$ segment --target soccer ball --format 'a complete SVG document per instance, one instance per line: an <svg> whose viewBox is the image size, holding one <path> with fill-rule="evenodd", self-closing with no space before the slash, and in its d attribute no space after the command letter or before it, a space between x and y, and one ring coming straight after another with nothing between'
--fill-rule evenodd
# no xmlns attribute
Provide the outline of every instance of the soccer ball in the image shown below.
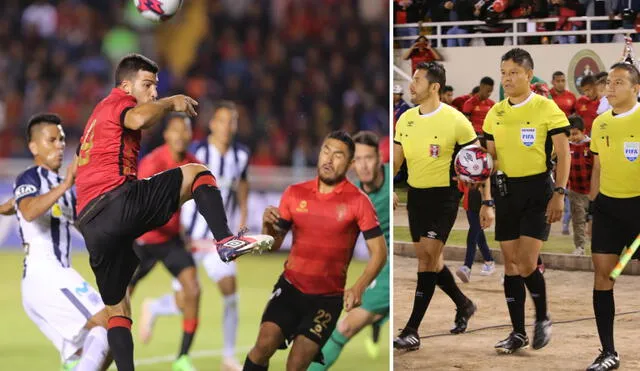
<svg viewBox="0 0 640 371"><path fill-rule="evenodd" d="M471 183L479 183L483 182L491 175L493 168L493 160L490 154L483 148L477 145L470 145L461 149L456 156L454 162L455 170L460 180Z"/></svg>
<svg viewBox="0 0 640 371"><path fill-rule="evenodd" d="M182 5L183 0L134 0L135 6L142 16L147 19L154 22L163 22L168 20L175 15Z"/></svg>

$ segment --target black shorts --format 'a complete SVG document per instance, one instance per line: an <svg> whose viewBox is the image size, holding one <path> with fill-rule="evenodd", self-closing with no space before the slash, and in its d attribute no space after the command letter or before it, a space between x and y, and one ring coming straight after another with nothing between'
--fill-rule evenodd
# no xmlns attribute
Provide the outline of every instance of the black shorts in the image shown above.
<svg viewBox="0 0 640 371"><path fill-rule="evenodd" d="M176 168L145 179L128 181L118 187L95 198L86 206L78 217L76 225L83 235L90 258L90 263L95 275L98 288L105 305L114 305L120 302L125 295L126 289L139 262L132 246L136 238L167 223L179 206L180 190L183 178L181 168Z"/></svg>
<svg viewBox="0 0 640 371"><path fill-rule="evenodd" d="M185 244L181 238L177 237L163 243L142 245L134 242L134 250L140 261L140 263L131 280L131 284L134 285L151 271L156 262L161 261L173 277L177 277L183 270L189 267L195 267L195 263L191 253L185 249Z"/></svg>
<svg viewBox="0 0 640 371"><path fill-rule="evenodd" d="M492 180L492 194L495 201L495 240L500 241L516 240L521 236L526 236L545 241L549 238L550 226L546 220L546 208L553 194L553 185L551 176L547 173L518 178L509 178L507 182L508 195L500 196Z"/></svg>
<svg viewBox="0 0 640 371"><path fill-rule="evenodd" d="M280 327L287 343L291 343L297 335L301 335L317 343L320 348L326 343L336 326L343 307L343 295L328 296L304 294L290 283L281 275L274 287L271 298L263 314L261 322L273 322Z"/></svg>
<svg viewBox="0 0 640 371"><path fill-rule="evenodd" d="M457 216L461 194L456 187L441 187L421 189L409 187L408 194L407 205L409 224L411 234L413 242L418 242L423 237L440 240L445 244L455 221Z"/></svg>
<svg viewBox="0 0 640 371"><path fill-rule="evenodd" d="M609 197L599 193L594 201L593 210L592 233L592 253L611 254L620 255L624 248L630 246L636 237L640 232L640 218L637 217L637 213L640 208L640 197L627 198L623 199ZM640 248L633 256L634 259L640 259Z"/></svg>

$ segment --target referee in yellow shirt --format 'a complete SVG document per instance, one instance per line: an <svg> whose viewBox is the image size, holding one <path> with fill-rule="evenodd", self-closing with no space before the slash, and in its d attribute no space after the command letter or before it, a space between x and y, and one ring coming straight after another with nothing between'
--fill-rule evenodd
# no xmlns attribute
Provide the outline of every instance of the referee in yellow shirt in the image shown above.
<svg viewBox="0 0 640 371"><path fill-rule="evenodd" d="M595 271L593 302L597 328L602 348L601 353L587 369L601 371L616 369L621 365L614 346L613 332L615 309L613 289L614 283L607 278L615 266L624 247L630 245L640 231L640 218L636 216L640 208L640 105L636 100L640 87L640 76L638 71L633 65L625 63L613 64L609 72L606 84L606 95L612 109L598 116L593 123L590 148L594 155L590 197L593 202L591 207L593 212L592 231L592 255Z"/></svg>
<svg viewBox="0 0 640 371"><path fill-rule="evenodd" d="M410 229L418 260L417 286L411 315L405 327L394 341L394 349L415 350L420 346L418 329L437 285L453 300L457 307L454 326L450 332L456 334L465 332L469 318L474 314L476 307L459 289L450 271L443 263L443 248L457 216L460 197L453 169L453 159L460 147L479 142L471 124L464 115L451 106L440 102L439 94L446 84L446 72L442 65L435 63L420 63L415 70L410 86L411 98L416 107L406 111L398 120L394 140L394 176L406 158L409 188L407 206ZM492 207L483 206L481 210L481 222L486 228L494 219ZM488 200L490 196L490 188L485 186L483 197Z"/></svg>
<svg viewBox="0 0 640 371"><path fill-rule="evenodd" d="M540 349L550 341L551 323L547 310L546 290L544 277L537 267L537 259L543 243L548 237L551 223L558 221L562 216L570 165L570 157L568 140L569 123L565 115L554 102L531 91L530 86L534 65L531 55L523 49L515 48L503 55L500 68L502 85L508 98L494 105L486 116L483 127L488 150L496 161L496 173L492 185L496 211L495 239L499 241L505 263L504 291L513 329L509 336L494 346L499 353L509 354L528 346L529 342L525 329L525 309L526 287L530 292L535 305L536 317L532 348ZM550 174L551 166L551 154L554 148L558 158L555 184Z"/></svg>

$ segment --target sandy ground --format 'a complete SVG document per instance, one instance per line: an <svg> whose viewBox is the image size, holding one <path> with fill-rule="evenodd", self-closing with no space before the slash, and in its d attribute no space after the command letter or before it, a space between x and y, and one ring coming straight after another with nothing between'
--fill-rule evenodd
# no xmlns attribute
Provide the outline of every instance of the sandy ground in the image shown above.
<svg viewBox="0 0 640 371"><path fill-rule="evenodd" d="M493 349L494 344L507 336L511 329L501 281L502 266L498 266L495 274L487 277L475 275L469 284L459 283L464 293L477 304L478 310L470 322L468 333L460 335L448 335L455 314L453 302L438 288L419 330L422 338L422 348L413 352L394 352L394 370L583 370L596 358L600 346L592 310L592 273L548 270L545 274L551 316L554 323L552 340L545 348L536 351L529 349L514 355L497 355ZM416 259L394 256L394 300L393 312L394 326L397 330L406 323L412 307L416 278ZM638 341L640 334L640 313L617 315L615 323L615 332L616 347L621 357L621 370L640 370L640 356ZM640 297L638 293L640 277L624 276L617 281L615 292L616 310L617 314L640 310ZM527 330L531 338L534 315L532 299L527 297ZM460 262L447 262L452 272L459 266ZM500 328L486 329L482 328L498 325L509 325Z"/></svg>

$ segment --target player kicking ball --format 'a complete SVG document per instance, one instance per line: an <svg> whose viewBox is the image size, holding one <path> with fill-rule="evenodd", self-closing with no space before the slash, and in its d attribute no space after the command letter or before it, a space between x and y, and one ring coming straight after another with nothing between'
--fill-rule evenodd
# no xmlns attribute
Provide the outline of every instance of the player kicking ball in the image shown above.
<svg viewBox="0 0 640 371"><path fill-rule="evenodd" d="M268 207L263 214L263 233L275 236L274 249L279 248L288 230L292 230L292 247L282 274L274 287L272 295L263 314L257 341L247 356L243 370L248 371L267 370L270 359L278 348L286 349L287 344L293 344L287 360L287 370L306 370L314 359L321 361L322 355L320 351L334 330L343 307L348 312L360 305L363 292L380 272L386 262L387 250L384 237L371 202L363 192L346 179L346 172L353 161L355 145L351 137L343 131L334 131L326 137L321 147L318 162L318 175L315 179L289 186L282 196L279 208ZM363 273L351 288L344 290L347 269L352 256L357 236L362 232L371 256Z"/></svg>
<svg viewBox="0 0 640 371"><path fill-rule="evenodd" d="M34 165L19 175L14 186L14 199L5 203L1 210L3 215L13 214L7 205L15 205L25 253L24 266L21 288L23 308L30 318L59 351L64 370L105 370L111 362L107 337L107 317L104 305L98 294L71 266L70 254L71 248L70 230L74 223L76 196L72 188L76 171L75 163L68 168L66 179L57 174L62 164L65 142L65 135L59 116L52 114L37 114L30 119L27 126L27 142L34 159Z"/></svg>
<svg viewBox="0 0 640 371"><path fill-rule="evenodd" d="M123 58L116 68L115 87L95 108L89 118L82 137L78 155L77 185L78 201L76 208L78 216L77 224L84 237L100 294L106 306L108 317L108 339L118 371L134 370L131 310L127 288L139 261L133 249L134 240L147 232L166 224L183 203L193 198L200 212L205 218L217 242L216 247L223 261L230 261L246 253L269 249L274 242L271 236L233 236L228 227L220 193L213 175L205 166L198 164L184 165L141 180L137 180L137 160L142 130L151 128L170 112L183 112L192 117L196 116L197 101L181 94L157 100L158 67L153 61L139 54L132 54Z"/></svg>
<svg viewBox="0 0 640 371"><path fill-rule="evenodd" d="M309 371L317 371L329 369L334 364L348 341L366 326L373 325L379 331L380 326L388 319L389 311L389 284L390 274L389 257L386 263L371 285L364 292L361 307L353 309L340 321L322 350L325 365L315 362L309 367ZM375 133L368 131L362 131L354 136L355 148L354 167L359 183L359 187L369 198L375 207L386 244L389 245L389 223L390 213L389 206L390 178L389 165L382 164L379 149L379 139ZM375 344L368 339L367 346L369 350Z"/></svg>

